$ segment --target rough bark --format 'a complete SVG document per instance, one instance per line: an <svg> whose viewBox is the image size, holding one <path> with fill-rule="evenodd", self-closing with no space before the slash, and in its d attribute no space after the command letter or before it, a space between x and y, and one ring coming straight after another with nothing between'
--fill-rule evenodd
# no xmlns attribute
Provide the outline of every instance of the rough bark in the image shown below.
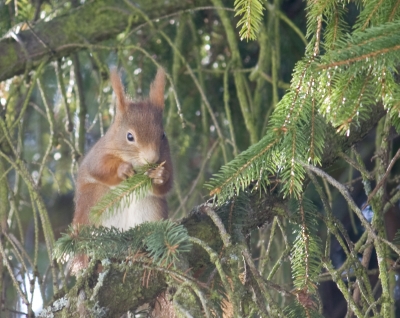
<svg viewBox="0 0 400 318"><path fill-rule="evenodd" d="M88 45L97 43L114 37L125 30L130 25L134 28L144 23L145 19L135 7L146 13L150 19L158 18L187 9L191 9L208 2L204 0L186 0L156 1L138 0L134 2L127 0L95 0L74 9L69 9L68 13L59 16L49 21L41 21L33 25L25 25L26 30L6 37L0 40L0 81L4 80L31 70L38 66L42 61L50 61L67 56L74 52L83 48Z"/></svg>

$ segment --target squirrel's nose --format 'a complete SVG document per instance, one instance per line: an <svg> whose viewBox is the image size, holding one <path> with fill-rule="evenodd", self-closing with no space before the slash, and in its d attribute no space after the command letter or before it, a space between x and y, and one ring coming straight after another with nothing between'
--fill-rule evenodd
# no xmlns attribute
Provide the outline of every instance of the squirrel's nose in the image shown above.
<svg viewBox="0 0 400 318"><path fill-rule="evenodd" d="M142 152L141 158L144 164L145 163L156 163L159 159L159 153L153 150L147 150Z"/></svg>

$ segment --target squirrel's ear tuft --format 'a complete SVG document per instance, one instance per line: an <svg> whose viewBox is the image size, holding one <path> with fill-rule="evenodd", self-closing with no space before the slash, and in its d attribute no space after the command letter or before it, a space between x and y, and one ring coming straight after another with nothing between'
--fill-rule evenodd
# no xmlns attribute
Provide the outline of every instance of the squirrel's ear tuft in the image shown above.
<svg viewBox="0 0 400 318"><path fill-rule="evenodd" d="M165 73L164 69L161 67L159 67L155 78L150 87L149 99L152 104L162 109L164 108L164 99L165 77Z"/></svg>
<svg viewBox="0 0 400 318"><path fill-rule="evenodd" d="M125 111L125 104L126 102L125 97L124 88L119 75L118 74L117 69L113 67L110 71L110 78L113 90L116 96L117 102L117 113L124 113Z"/></svg>

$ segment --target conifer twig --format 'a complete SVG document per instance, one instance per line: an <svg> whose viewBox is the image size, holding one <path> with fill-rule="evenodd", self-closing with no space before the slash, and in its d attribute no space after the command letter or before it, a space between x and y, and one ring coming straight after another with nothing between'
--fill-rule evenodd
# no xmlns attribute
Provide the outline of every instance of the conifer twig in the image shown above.
<svg viewBox="0 0 400 318"><path fill-rule="evenodd" d="M125 206L129 205L131 200L130 196L133 192L135 195L134 200L141 198L149 189L151 185L151 179L147 175L148 170L163 166L165 161L159 164L149 164L144 166L131 177L120 183L115 189L110 189L90 211L89 218L94 224L100 224L102 220L108 218L119 211L122 199L126 201L122 203Z"/></svg>

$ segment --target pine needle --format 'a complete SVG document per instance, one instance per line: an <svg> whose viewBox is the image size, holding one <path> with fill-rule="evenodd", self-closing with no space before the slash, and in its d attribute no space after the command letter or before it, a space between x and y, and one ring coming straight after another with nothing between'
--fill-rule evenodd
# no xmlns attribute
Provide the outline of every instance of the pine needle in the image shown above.
<svg viewBox="0 0 400 318"><path fill-rule="evenodd" d="M122 182L115 188L106 193L96 205L91 210L89 216L90 221L94 224L99 225L101 221L109 218L119 212L130 204L132 200L139 200L147 194L151 187L152 182L146 172L152 169L163 166L165 162L160 163L162 164L148 164L140 168L133 176Z"/></svg>
<svg viewBox="0 0 400 318"><path fill-rule="evenodd" d="M148 256L152 258L155 263L160 264L168 264L173 263L177 260L179 255L190 251L192 246L186 228L169 220L164 220L160 221L143 223L124 232L114 227L99 227L82 225L78 228L69 227L68 233L64 233L60 239L56 242L53 254L57 261L65 262L69 257L81 254L84 254L95 259L103 259L108 258L123 259L130 258L140 252L146 252Z"/></svg>
<svg viewBox="0 0 400 318"><path fill-rule="evenodd" d="M263 6L261 1L257 0L236 0L234 4L235 16L242 16L237 25L238 28L241 27L239 34L242 41L244 39L249 40L255 40L257 36L256 35L259 29L262 22L263 12Z"/></svg>

